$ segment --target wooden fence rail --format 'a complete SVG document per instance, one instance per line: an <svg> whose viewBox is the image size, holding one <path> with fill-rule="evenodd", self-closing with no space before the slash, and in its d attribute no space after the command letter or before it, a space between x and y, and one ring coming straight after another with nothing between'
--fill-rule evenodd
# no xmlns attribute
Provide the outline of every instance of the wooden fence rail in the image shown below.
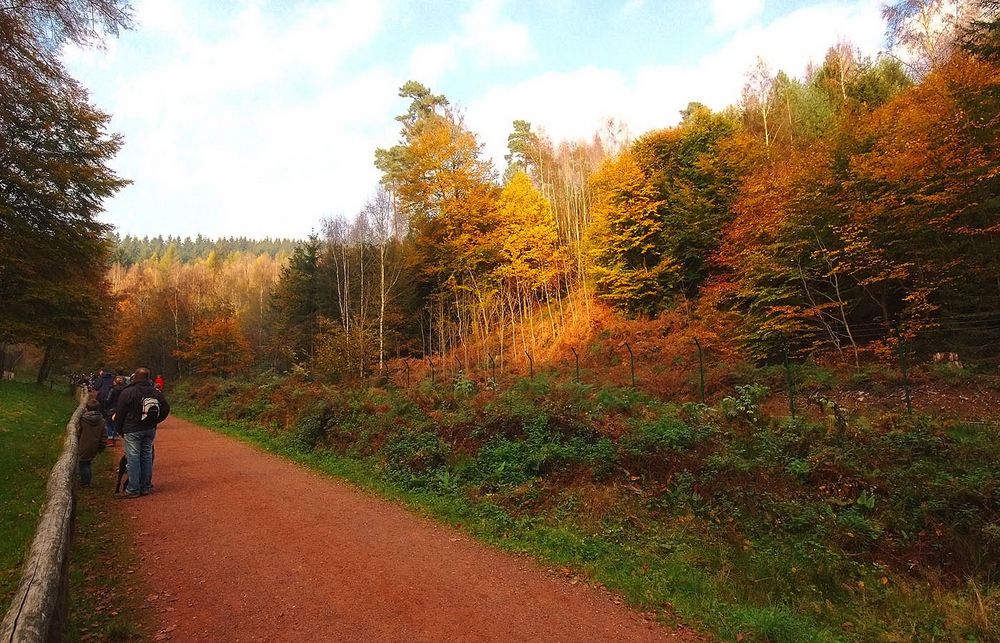
<svg viewBox="0 0 1000 643"><path fill-rule="evenodd" d="M78 391L79 404L66 427L66 436L62 452L51 472L47 485L45 502L18 589L0 627L0 640L4 643L33 643L62 640L67 620L69 555L75 514L75 485L78 463L77 421L83 412L86 399L85 388Z"/></svg>

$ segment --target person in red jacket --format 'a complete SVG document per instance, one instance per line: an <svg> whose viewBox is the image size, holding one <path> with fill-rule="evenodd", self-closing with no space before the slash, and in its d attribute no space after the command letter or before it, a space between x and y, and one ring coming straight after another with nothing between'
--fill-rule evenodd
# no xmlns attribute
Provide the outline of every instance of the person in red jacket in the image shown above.
<svg viewBox="0 0 1000 643"><path fill-rule="evenodd" d="M157 374L154 381L154 385L156 389L162 392L165 386L165 381L162 374Z"/></svg>

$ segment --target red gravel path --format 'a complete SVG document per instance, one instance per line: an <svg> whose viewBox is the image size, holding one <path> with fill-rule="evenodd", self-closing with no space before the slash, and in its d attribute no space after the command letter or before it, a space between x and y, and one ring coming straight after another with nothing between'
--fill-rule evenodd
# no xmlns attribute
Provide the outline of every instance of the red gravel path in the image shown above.
<svg viewBox="0 0 1000 643"><path fill-rule="evenodd" d="M132 526L142 561L141 570L152 593L145 600L156 612L157 639L229 641L487 641L644 641L699 638L686 629L667 630L618 604L609 593L548 573L532 561L497 552L450 528L439 526L388 502L188 422L170 418L158 430L153 495L117 503Z"/></svg>

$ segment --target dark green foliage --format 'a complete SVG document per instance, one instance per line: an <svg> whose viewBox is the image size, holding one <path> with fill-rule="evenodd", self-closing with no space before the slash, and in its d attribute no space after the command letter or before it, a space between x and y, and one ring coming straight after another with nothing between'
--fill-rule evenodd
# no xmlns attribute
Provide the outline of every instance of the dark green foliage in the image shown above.
<svg viewBox="0 0 1000 643"><path fill-rule="evenodd" d="M683 452L709 437L713 431L713 426L705 424L692 426L671 413L638 420L632 423L631 431L620 440L622 450L634 455L668 456L672 453Z"/></svg>
<svg viewBox="0 0 1000 643"><path fill-rule="evenodd" d="M289 353L286 358L297 363L312 358L315 353L316 334L319 329L321 310L318 263L320 250L319 238L312 234L308 241L295 247L288 264L282 270L280 279L273 297L273 306L277 315L279 328L278 341L280 348Z"/></svg>
<svg viewBox="0 0 1000 643"><path fill-rule="evenodd" d="M398 433L390 439L382 451L389 469L401 469L417 474L423 474L432 472L445 465L449 452L449 448L434 432L404 430Z"/></svg>
<svg viewBox="0 0 1000 643"><path fill-rule="evenodd" d="M325 440L327 433L330 428L332 420L332 414L329 406L318 402L299 416L293 429L293 442L304 450L312 451Z"/></svg>
<svg viewBox="0 0 1000 643"><path fill-rule="evenodd" d="M221 260L235 253L245 253L254 255L267 254L274 258L290 255L301 242L293 239L254 239L239 237L212 239L198 235L194 238L188 237L137 237L129 235L122 237L115 235L111 239L113 246L111 261L126 267L153 257L162 257L169 247L173 246L176 257L183 263L189 263L207 258L213 255Z"/></svg>

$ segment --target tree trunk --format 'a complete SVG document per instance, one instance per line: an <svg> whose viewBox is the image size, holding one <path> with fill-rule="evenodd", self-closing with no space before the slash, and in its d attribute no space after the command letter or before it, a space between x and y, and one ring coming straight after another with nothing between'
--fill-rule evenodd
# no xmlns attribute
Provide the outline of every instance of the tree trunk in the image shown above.
<svg viewBox="0 0 1000 643"><path fill-rule="evenodd" d="M386 245L383 241L380 254L380 297L379 320L379 372L381 377L384 371L384 323L386 303L386 279L385 275Z"/></svg>
<svg viewBox="0 0 1000 643"><path fill-rule="evenodd" d="M51 342L45 344L45 346L43 358L39 370L36 380L36 384L43 384L49 377L51 369L52 353L53 348Z"/></svg>

